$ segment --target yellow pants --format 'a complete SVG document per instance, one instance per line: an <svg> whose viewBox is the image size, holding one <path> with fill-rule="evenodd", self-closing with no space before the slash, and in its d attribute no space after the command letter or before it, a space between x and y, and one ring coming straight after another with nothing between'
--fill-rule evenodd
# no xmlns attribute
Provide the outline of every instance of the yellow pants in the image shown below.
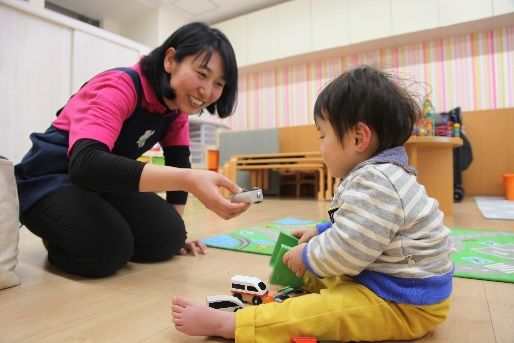
<svg viewBox="0 0 514 343"><path fill-rule="evenodd" d="M235 342L240 343L246 342L267 343L289 343L292 336L315 336L317 340L356 341L405 340L418 338L423 336L445 320L449 311L450 301L447 299L437 304L420 306L396 303L382 299L363 285L357 283L350 278L342 276L318 279L307 273L305 277L306 283L304 287L310 294L288 299L282 303L270 303L257 306L249 306L236 312L236 325Z"/></svg>

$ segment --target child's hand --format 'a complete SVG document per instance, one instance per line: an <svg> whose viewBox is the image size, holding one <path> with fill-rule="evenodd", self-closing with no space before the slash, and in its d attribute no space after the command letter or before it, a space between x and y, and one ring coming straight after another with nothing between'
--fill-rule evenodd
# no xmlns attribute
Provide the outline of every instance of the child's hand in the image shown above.
<svg viewBox="0 0 514 343"><path fill-rule="evenodd" d="M304 247L307 243L302 243L297 246L292 248L287 252L283 255L283 263L287 265L298 277L302 277L307 270L303 262L302 257L302 252Z"/></svg>
<svg viewBox="0 0 514 343"><path fill-rule="evenodd" d="M319 234L316 228L303 228L292 231L292 235L298 238L300 238L299 240L299 244L308 242L310 239L318 235Z"/></svg>

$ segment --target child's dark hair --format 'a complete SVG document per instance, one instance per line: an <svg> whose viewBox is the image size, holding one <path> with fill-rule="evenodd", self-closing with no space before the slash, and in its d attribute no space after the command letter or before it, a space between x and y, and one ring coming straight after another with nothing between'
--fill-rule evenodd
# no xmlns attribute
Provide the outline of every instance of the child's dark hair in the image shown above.
<svg viewBox="0 0 514 343"><path fill-rule="evenodd" d="M364 65L348 70L328 84L322 91L315 102L314 111L314 121L318 116L329 121L341 142L345 133L360 122L364 123L377 134L379 144L375 154L390 148L403 145L411 135L416 121L420 116L421 110L419 105L406 89L397 83L391 75L369 66Z"/></svg>
<svg viewBox="0 0 514 343"><path fill-rule="evenodd" d="M164 70L164 58L167 50L172 47L175 49L174 60L179 62L184 58L188 56L205 54L204 58L202 62L202 66L207 65L213 53L217 52L221 55L224 65L224 79L225 83L222 94L219 100L206 108L212 114L217 113L219 117L224 118L230 116L236 108L238 73L235 55L231 44L227 38L222 32L203 23L195 22L182 26L177 30L160 46L154 49L149 55L144 57L141 62L142 71L152 85L158 97L162 100L162 96L170 99L174 99L176 95L174 90L170 87L170 74Z"/></svg>

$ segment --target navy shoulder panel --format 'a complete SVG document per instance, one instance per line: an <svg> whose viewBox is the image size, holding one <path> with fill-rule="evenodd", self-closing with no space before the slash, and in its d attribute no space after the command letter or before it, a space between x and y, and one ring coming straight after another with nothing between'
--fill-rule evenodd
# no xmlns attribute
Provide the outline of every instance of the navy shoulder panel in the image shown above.
<svg viewBox="0 0 514 343"><path fill-rule="evenodd" d="M124 67L120 67L118 68L114 68L110 70L116 70L121 71L129 75L131 78L135 87L137 96L137 104L139 105L141 99L142 93L142 87L140 78L138 72L132 69Z"/></svg>

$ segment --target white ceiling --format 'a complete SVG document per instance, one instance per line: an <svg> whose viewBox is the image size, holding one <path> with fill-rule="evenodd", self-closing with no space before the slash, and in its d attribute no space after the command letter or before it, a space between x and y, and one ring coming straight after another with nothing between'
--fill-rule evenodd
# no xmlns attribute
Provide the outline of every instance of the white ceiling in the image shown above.
<svg viewBox="0 0 514 343"><path fill-rule="evenodd" d="M113 21L121 23L125 22L147 12L158 9L161 9L178 13L185 18L191 21L202 21L212 24L244 14L285 2L290 0L47 0L47 1L69 10L96 20L100 20L107 18Z"/></svg>

